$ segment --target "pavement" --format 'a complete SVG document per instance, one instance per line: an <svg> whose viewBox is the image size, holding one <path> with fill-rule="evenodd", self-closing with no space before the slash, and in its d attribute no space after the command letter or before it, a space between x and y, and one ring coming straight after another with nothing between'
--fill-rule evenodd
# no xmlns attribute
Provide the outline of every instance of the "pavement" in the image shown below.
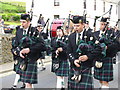
<svg viewBox="0 0 120 90"><path fill-rule="evenodd" d="M0 67L0 75L5 73L8 72L12 71L14 66L14 62L10 62L10 63L1 64ZM46 59L44 59L44 63L46 63L51 61L51 56L45 56Z"/></svg>

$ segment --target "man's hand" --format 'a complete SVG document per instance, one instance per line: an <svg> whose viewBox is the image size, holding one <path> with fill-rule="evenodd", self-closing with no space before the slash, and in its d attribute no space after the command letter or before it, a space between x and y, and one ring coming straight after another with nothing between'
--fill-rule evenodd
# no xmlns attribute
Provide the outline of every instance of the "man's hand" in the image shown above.
<svg viewBox="0 0 120 90"><path fill-rule="evenodd" d="M30 50L29 48L25 48L21 50L20 53L20 57L25 58L23 54L27 54L31 51Z"/></svg>
<svg viewBox="0 0 120 90"><path fill-rule="evenodd" d="M61 47L57 49L59 52L62 52L63 50Z"/></svg>
<svg viewBox="0 0 120 90"><path fill-rule="evenodd" d="M79 65L80 62L77 58L74 62L74 65L75 63L76 67L80 67L80 63Z"/></svg>
<svg viewBox="0 0 120 90"><path fill-rule="evenodd" d="M57 49L56 52L55 52L58 57L58 55L59 51Z"/></svg>
<svg viewBox="0 0 120 90"><path fill-rule="evenodd" d="M87 55L83 55L79 57L79 61L83 61L83 62L87 60L88 60L88 56Z"/></svg>

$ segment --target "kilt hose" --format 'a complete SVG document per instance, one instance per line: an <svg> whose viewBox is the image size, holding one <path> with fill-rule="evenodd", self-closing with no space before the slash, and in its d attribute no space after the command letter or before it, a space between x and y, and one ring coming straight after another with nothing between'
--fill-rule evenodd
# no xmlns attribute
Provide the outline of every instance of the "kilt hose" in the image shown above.
<svg viewBox="0 0 120 90"><path fill-rule="evenodd" d="M27 65L27 67L26 71L21 70L20 76L20 80L18 80L25 83L36 84L37 84L38 80L37 82L37 62L36 61L34 62L29 61Z"/></svg>
<svg viewBox="0 0 120 90"><path fill-rule="evenodd" d="M64 60L60 62L60 68L59 66L58 70L55 71L56 76L62 76L67 77L69 73L69 65L68 60Z"/></svg>
<svg viewBox="0 0 120 90"><path fill-rule="evenodd" d="M112 58L108 57L107 57L103 59L103 66L100 68L98 68L94 67L94 78L98 80L105 81L107 81L108 82L113 80L113 65Z"/></svg>
<svg viewBox="0 0 120 90"><path fill-rule="evenodd" d="M74 74L74 71L73 68L71 68L69 73L69 78L68 78L68 90L93 90L93 77L91 72L91 68L88 68L87 70L85 67L81 66L79 69L75 69L75 71L78 71L78 70L81 71L81 70L84 70L84 72L82 72L82 74L81 74L81 80L79 82L76 82L70 78L73 77ZM85 69L86 69L86 70Z"/></svg>

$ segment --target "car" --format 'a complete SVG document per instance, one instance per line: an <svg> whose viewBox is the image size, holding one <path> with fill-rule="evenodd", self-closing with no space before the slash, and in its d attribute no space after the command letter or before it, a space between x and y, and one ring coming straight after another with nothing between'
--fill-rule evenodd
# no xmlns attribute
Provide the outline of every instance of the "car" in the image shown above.
<svg viewBox="0 0 120 90"><path fill-rule="evenodd" d="M12 33L12 31L17 27L14 25L4 25L4 32L7 33Z"/></svg>

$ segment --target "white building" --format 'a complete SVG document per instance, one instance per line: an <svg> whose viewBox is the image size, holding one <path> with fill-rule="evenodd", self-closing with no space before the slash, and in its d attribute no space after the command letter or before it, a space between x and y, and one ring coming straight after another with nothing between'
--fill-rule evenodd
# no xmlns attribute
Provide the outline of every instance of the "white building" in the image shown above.
<svg viewBox="0 0 120 90"><path fill-rule="evenodd" d="M42 14L42 17L43 15L46 21L49 17L51 22L54 18L68 18L69 13L70 14L74 15L78 14L76 15L83 15L83 11L86 10L87 14L87 20L91 21L90 22L90 26L93 27L94 19L95 16L100 16L104 14L105 12L109 11L111 4L112 6L111 15L110 24L111 26L115 26L116 22L118 19L118 14L120 14L118 11L120 11L120 9L118 10L119 6L120 8L120 4L119 0L29 0L25 0L27 1L26 6L26 12L30 11L31 7L31 5L32 1L34 1L34 6L33 10L34 18L34 25L36 25L39 15ZM109 16L109 13L103 16L107 17ZM97 27L99 24L99 22L97 22ZM119 5L118 3L119 1ZM86 4L86 8L85 6Z"/></svg>

